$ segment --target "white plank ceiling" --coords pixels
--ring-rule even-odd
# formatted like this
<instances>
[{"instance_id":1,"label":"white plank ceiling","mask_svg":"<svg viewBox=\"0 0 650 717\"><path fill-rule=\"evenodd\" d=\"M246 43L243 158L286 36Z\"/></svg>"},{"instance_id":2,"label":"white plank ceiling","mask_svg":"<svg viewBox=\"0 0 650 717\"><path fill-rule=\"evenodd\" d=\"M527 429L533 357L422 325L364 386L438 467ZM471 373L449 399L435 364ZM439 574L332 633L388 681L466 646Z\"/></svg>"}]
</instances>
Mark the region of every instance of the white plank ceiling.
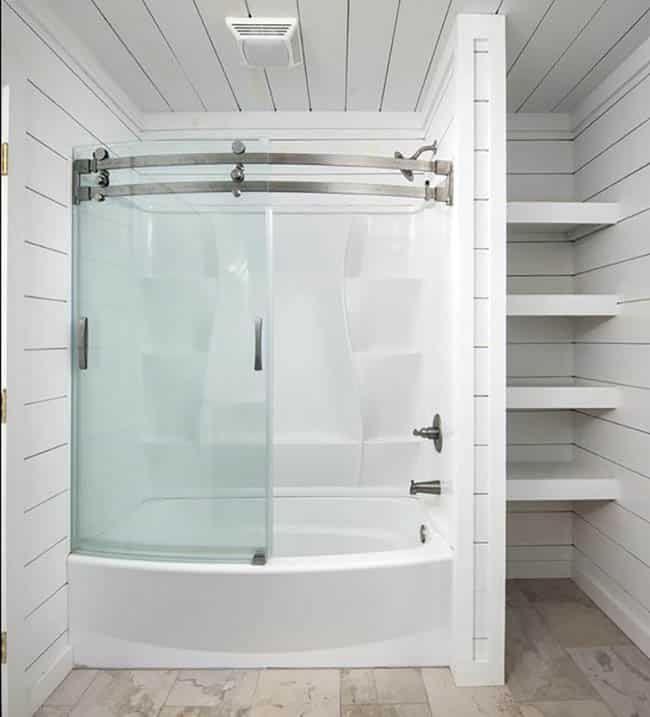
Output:
<instances>
[{"instance_id":1,"label":"white plank ceiling","mask_svg":"<svg viewBox=\"0 0 650 717\"><path fill-rule=\"evenodd\" d=\"M37 14L40 6L55 14L84 44L139 108L146 112L257 111L419 111L436 63L458 12L499 13L507 16L508 110L518 112L568 111L650 35L650 0L377 0L28 0ZM223 18L230 16L298 16L304 61L298 68L253 69L245 67Z\"/></svg>"}]
</instances>

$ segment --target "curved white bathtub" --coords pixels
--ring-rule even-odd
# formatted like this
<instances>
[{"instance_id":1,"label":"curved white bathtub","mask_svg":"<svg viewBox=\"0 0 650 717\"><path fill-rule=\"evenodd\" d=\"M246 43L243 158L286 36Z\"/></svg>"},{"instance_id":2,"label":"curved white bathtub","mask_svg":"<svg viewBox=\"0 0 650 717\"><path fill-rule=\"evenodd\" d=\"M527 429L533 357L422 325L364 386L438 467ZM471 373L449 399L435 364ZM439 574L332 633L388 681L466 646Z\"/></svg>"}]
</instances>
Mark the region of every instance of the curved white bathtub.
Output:
<instances>
[{"instance_id":1,"label":"curved white bathtub","mask_svg":"<svg viewBox=\"0 0 650 717\"><path fill-rule=\"evenodd\" d=\"M451 552L434 530L424 502L413 498L275 498L275 555L265 566L195 563L168 563L74 555L69 557L70 636L76 664L100 667L323 667L449 665L450 626ZM420 525L426 526L427 543L420 542Z\"/></svg>"}]
</instances>

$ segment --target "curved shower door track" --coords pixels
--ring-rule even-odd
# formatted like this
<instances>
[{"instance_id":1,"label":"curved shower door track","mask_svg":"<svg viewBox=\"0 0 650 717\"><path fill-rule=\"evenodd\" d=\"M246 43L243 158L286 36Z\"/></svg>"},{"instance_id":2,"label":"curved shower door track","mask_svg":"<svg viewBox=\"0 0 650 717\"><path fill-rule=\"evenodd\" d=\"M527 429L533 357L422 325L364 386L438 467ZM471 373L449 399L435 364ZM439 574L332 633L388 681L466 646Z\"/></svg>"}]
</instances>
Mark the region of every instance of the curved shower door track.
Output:
<instances>
[{"instance_id":1,"label":"curved shower door track","mask_svg":"<svg viewBox=\"0 0 650 717\"><path fill-rule=\"evenodd\" d=\"M294 153L246 153L242 143L233 142L233 153L193 153L110 157L106 149L98 148L91 159L78 159L73 162L73 203L92 200L103 201L108 197L231 192L236 198L243 192L260 193L300 193L379 196L439 201L451 205L453 200L453 163L445 160L422 160L418 158L422 151L435 151L435 144L418 149L411 158L406 158L398 151L393 158L367 155L353 155ZM309 166L338 167L399 171L403 178L413 182L415 172L447 177L445 181L433 187L427 179L422 187L403 187L392 185L351 182L256 180L245 181L245 165ZM110 174L112 170L228 165L233 164L230 181L199 181L111 184ZM95 175L95 186L82 185L81 178L85 175Z\"/></svg>"}]
</instances>

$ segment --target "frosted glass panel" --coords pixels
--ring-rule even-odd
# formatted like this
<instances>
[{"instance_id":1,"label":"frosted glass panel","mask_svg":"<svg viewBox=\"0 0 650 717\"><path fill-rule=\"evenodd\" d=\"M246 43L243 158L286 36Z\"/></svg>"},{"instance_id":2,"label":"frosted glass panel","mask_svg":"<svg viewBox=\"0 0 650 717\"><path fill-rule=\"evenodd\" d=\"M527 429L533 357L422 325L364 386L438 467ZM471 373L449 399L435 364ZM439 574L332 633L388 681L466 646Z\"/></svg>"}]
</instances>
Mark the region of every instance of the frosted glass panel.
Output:
<instances>
[{"instance_id":1,"label":"frosted glass panel","mask_svg":"<svg viewBox=\"0 0 650 717\"><path fill-rule=\"evenodd\" d=\"M108 198L105 202L83 202L75 209L74 318L89 317L88 368L80 371L74 356L73 451L73 549L115 555L187 560L249 561L257 551L268 551L269 453L268 449L270 352L266 351L271 327L267 310L269 291L269 243L265 210L257 196L255 205L245 205L231 197L203 197ZM263 370L255 371L255 320L263 319ZM121 154L136 153L129 146Z\"/></svg>"}]
</instances>

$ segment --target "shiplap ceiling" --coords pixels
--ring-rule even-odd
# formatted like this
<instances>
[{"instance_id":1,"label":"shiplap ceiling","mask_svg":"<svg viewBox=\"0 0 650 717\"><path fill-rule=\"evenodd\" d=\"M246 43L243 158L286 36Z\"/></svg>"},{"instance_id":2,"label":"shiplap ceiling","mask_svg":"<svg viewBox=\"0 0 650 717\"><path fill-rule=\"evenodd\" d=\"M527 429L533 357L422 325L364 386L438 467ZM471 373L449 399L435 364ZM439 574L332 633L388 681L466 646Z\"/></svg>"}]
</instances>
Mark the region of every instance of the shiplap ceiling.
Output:
<instances>
[{"instance_id":1,"label":"shiplap ceiling","mask_svg":"<svg viewBox=\"0 0 650 717\"><path fill-rule=\"evenodd\" d=\"M33 0L27 4L48 9L79 38L138 107L146 112L257 111L415 111L421 108L435 64L441 53L457 12L498 13L507 15L508 110L520 112L561 112L568 111L650 35L650 2L644 0ZM295 68L252 69L244 66L224 20L225 16L298 16L305 63Z\"/></svg>"}]
</instances>

